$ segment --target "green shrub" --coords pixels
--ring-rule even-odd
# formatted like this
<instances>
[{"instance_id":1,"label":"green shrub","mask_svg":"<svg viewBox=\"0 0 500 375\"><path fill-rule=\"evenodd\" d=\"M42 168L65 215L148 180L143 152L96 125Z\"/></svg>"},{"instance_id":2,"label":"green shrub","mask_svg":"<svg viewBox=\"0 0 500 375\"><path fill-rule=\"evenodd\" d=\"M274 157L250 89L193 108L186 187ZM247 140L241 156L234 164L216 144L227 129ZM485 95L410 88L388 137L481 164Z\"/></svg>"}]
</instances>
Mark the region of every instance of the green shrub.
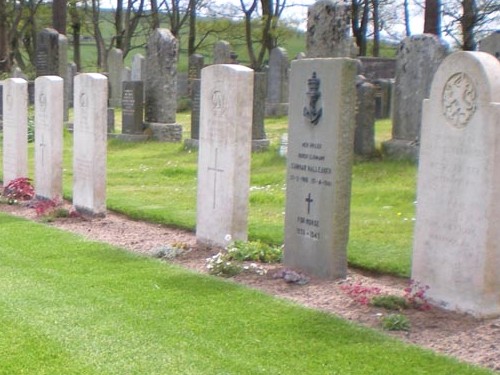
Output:
<instances>
[{"instance_id":1,"label":"green shrub","mask_svg":"<svg viewBox=\"0 0 500 375\"><path fill-rule=\"evenodd\" d=\"M408 318L404 315L400 314L390 314L381 318L381 325L384 330L393 331L410 331L410 322Z\"/></svg>"},{"instance_id":2,"label":"green shrub","mask_svg":"<svg viewBox=\"0 0 500 375\"><path fill-rule=\"evenodd\" d=\"M378 296L374 296L371 301L371 305L376 307L380 307L389 310L399 310L408 309L409 305L405 298L399 296L393 295L380 295Z\"/></svg>"},{"instance_id":3,"label":"green shrub","mask_svg":"<svg viewBox=\"0 0 500 375\"><path fill-rule=\"evenodd\" d=\"M226 253L219 252L219 253L211 257L206 259L206 268L208 269L208 273L211 275L229 278L237 275L242 272L243 268L238 262L232 262L230 256Z\"/></svg>"},{"instance_id":4,"label":"green shrub","mask_svg":"<svg viewBox=\"0 0 500 375\"><path fill-rule=\"evenodd\" d=\"M236 241L227 248L229 259L241 261L256 261L264 263L277 263L281 262L283 254L282 247L271 246L267 244L257 241L243 242L245 241Z\"/></svg>"}]
</instances>

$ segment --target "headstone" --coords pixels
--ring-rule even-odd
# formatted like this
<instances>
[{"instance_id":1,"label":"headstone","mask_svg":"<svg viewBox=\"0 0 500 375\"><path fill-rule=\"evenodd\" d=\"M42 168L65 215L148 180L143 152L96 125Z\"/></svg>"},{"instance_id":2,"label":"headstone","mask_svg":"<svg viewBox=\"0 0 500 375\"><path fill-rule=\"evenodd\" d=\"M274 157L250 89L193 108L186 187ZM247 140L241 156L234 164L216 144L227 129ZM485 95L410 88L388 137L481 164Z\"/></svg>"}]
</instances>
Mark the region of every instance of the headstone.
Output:
<instances>
[{"instance_id":1,"label":"headstone","mask_svg":"<svg viewBox=\"0 0 500 375\"><path fill-rule=\"evenodd\" d=\"M479 42L479 51L486 52L491 54L500 60L500 30L497 30Z\"/></svg>"},{"instance_id":2,"label":"headstone","mask_svg":"<svg viewBox=\"0 0 500 375\"><path fill-rule=\"evenodd\" d=\"M104 216L106 211L106 171L107 121L108 83L105 75L94 73L84 73L75 77L75 88L74 125L73 134L74 138L73 161L73 204L76 210L83 214L94 216Z\"/></svg>"},{"instance_id":3,"label":"headstone","mask_svg":"<svg viewBox=\"0 0 500 375\"><path fill-rule=\"evenodd\" d=\"M255 72L254 75L253 109L252 122L252 151L254 152L267 150L270 143L266 136L264 125L266 93L267 89L267 82L266 73L259 73Z\"/></svg>"},{"instance_id":4,"label":"headstone","mask_svg":"<svg viewBox=\"0 0 500 375\"><path fill-rule=\"evenodd\" d=\"M24 79L18 78L5 79L3 85L3 181L4 185L17 178L22 177L28 177L28 152L27 129L28 107L28 94L27 83Z\"/></svg>"},{"instance_id":5,"label":"headstone","mask_svg":"<svg viewBox=\"0 0 500 375\"><path fill-rule=\"evenodd\" d=\"M354 150L355 154L364 157L370 157L374 156L376 150L375 147L375 90L374 85L365 80L363 76L358 76L358 81L356 85L357 102L355 134L354 141Z\"/></svg>"},{"instance_id":6,"label":"headstone","mask_svg":"<svg viewBox=\"0 0 500 375\"><path fill-rule=\"evenodd\" d=\"M134 81L144 81L146 76L146 61L144 56L140 54L137 54L133 56L131 66L131 80Z\"/></svg>"},{"instance_id":7,"label":"headstone","mask_svg":"<svg viewBox=\"0 0 500 375\"><path fill-rule=\"evenodd\" d=\"M215 43L214 48L214 64L231 64L232 60L231 59L231 47L228 41L219 41Z\"/></svg>"},{"instance_id":8,"label":"headstone","mask_svg":"<svg viewBox=\"0 0 500 375\"><path fill-rule=\"evenodd\" d=\"M59 34L55 29L49 28L44 28L37 35L37 40L35 58L36 76L51 75L59 75L60 71L60 65Z\"/></svg>"},{"instance_id":9,"label":"headstone","mask_svg":"<svg viewBox=\"0 0 500 375\"><path fill-rule=\"evenodd\" d=\"M69 106L70 96L72 96L72 91L70 95L65 95L65 93L70 91L71 85L67 78L68 76L68 59L67 55L68 51L68 40L66 36L60 33L58 37L59 53L58 57L59 61L59 66L57 76L63 78L64 91L63 94L63 117L64 121L68 121L69 117Z\"/></svg>"},{"instance_id":10,"label":"headstone","mask_svg":"<svg viewBox=\"0 0 500 375\"><path fill-rule=\"evenodd\" d=\"M196 79L201 79L201 69L203 69L204 65L204 56L200 54L193 54L189 56L188 69L188 89L190 97L192 94L192 81Z\"/></svg>"},{"instance_id":11,"label":"headstone","mask_svg":"<svg viewBox=\"0 0 500 375\"><path fill-rule=\"evenodd\" d=\"M280 138L280 142L279 155L283 157L287 157L288 151L288 133L283 133Z\"/></svg>"},{"instance_id":12,"label":"headstone","mask_svg":"<svg viewBox=\"0 0 500 375\"><path fill-rule=\"evenodd\" d=\"M124 67L122 71L122 85L124 81L131 81L131 69L128 67Z\"/></svg>"},{"instance_id":13,"label":"headstone","mask_svg":"<svg viewBox=\"0 0 500 375\"><path fill-rule=\"evenodd\" d=\"M267 89L266 112L266 116L280 116L288 114L288 97L289 65L288 56L286 51L284 48L276 47L271 52L269 62L269 68L267 72Z\"/></svg>"},{"instance_id":14,"label":"headstone","mask_svg":"<svg viewBox=\"0 0 500 375\"><path fill-rule=\"evenodd\" d=\"M422 101L429 96L431 84L434 74L447 54L447 48L436 36L428 34L410 36L404 39L399 46L397 57L394 96L392 140L383 143L383 152L389 157L398 159L403 158L413 160L418 160L419 139L422 114Z\"/></svg>"},{"instance_id":15,"label":"headstone","mask_svg":"<svg viewBox=\"0 0 500 375\"><path fill-rule=\"evenodd\" d=\"M340 59L328 59L303 59L292 62L290 89L290 107L288 141L285 225L285 241L284 264L289 267L300 269L318 277L327 278L341 278L346 276L347 268L347 247L349 228L351 179L356 98L355 85L356 61L348 58Z\"/></svg>"},{"instance_id":16,"label":"headstone","mask_svg":"<svg viewBox=\"0 0 500 375\"><path fill-rule=\"evenodd\" d=\"M200 109L201 83L201 79L192 79L191 82L191 133L190 131L191 138L185 140L184 143L187 148L192 149L197 149L199 146L199 140L200 118Z\"/></svg>"},{"instance_id":17,"label":"headstone","mask_svg":"<svg viewBox=\"0 0 500 375\"><path fill-rule=\"evenodd\" d=\"M392 105L391 107L392 99L392 93L394 85L394 79L379 79L372 82L375 89L375 117L378 119L387 118L391 118L391 113Z\"/></svg>"},{"instance_id":18,"label":"headstone","mask_svg":"<svg viewBox=\"0 0 500 375\"><path fill-rule=\"evenodd\" d=\"M144 134L143 124L144 102L143 97L144 89L142 81L125 81L123 84L122 113L122 133L119 137L120 139L128 141L141 141L145 140L149 137Z\"/></svg>"},{"instance_id":19,"label":"headstone","mask_svg":"<svg viewBox=\"0 0 500 375\"><path fill-rule=\"evenodd\" d=\"M177 99L179 100L180 98L187 97L188 95L188 74L183 72L182 73L178 73L177 78Z\"/></svg>"},{"instance_id":20,"label":"headstone","mask_svg":"<svg viewBox=\"0 0 500 375\"><path fill-rule=\"evenodd\" d=\"M19 78L23 79L27 81L28 79L28 78L20 68L16 66L12 71L12 78Z\"/></svg>"},{"instance_id":21,"label":"headstone","mask_svg":"<svg viewBox=\"0 0 500 375\"><path fill-rule=\"evenodd\" d=\"M63 143L63 120L64 108L63 104L64 88L64 81L61 77L55 76L40 76L35 81L35 181L35 193L37 198L53 200L62 199Z\"/></svg>"},{"instance_id":22,"label":"headstone","mask_svg":"<svg viewBox=\"0 0 500 375\"><path fill-rule=\"evenodd\" d=\"M250 167L252 120L253 71L245 66L220 64L210 66L202 70L200 138L198 165L198 186L196 234L198 242L202 245L225 247L234 240L247 241L248 196L250 181Z\"/></svg>"},{"instance_id":23,"label":"headstone","mask_svg":"<svg viewBox=\"0 0 500 375\"><path fill-rule=\"evenodd\" d=\"M109 85L109 106L113 108L117 108L121 105L122 87L123 61L123 54L122 50L116 48L112 48L108 53L107 60L108 71Z\"/></svg>"},{"instance_id":24,"label":"headstone","mask_svg":"<svg viewBox=\"0 0 500 375\"><path fill-rule=\"evenodd\" d=\"M352 42L349 34L351 25L350 16L350 6L341 1L321 0L309 7L307 25L306 54L308 58L329 57L347 57L351 56L351 50Z\"/></svg>"},{"instance_id":25,"label":"headstone","mask_svg":"<svg viewBox=\"0 0 500 375\"><path fill-rule=\"evenodd\" d=\"M417 193L417 210L412 267L412 278L421 284L429 287L426 295L431 302L446 309L457 310L479 316L500 315L500 233L498 226L500 215L500 151L498 147L500 108L500 62L492 55L481 52L457 52L447 58L435 74L429 99L424 101Z\"/></svg>"},{"instance_id":26,"label":"headstone","mask_svg":"<svg viewBox=\"0 0 500 375\"><path fill-rule=\"evenodd\" d=\"M147 54L147 73L145 85L146 96L145 101L145 119L146 125L151 131L156 139L161 141L176 142L182 140L182 129L181 125L175 123L177 103L176 99L177 83L177 71L176 67L178 48L178 42L168 29L155 29L148 41Z\"/></svg>"},{"instance_id":27,"label":"headstone","mask_svg":"<svg viewBox=\"0 0 500 375\"><path fill-rule=\"evenodd\" d=\"M361 74L364 76L371 82L381 79L394 79L396 72L396 58L367 57L363 56L359 56L357 59L361 61L363 69Z\"/></svg>"},{"instance_id":28,"label":"headstone","mask_svg":"<svg viewBox=\"0 0 500 375\"><path fill-rule=\"evenodd\" d=\"M109 108L108 106L107 111L107 130L108 136L113 135L111 134L115 133L115 109L113 108Z\"/></svg>"},{"instance_id":29,"label":"headstone","mask_svg":"<svg viewBox=\"0 0 500 375\"><path fill-rule=\"evenodd\" d=\"M77 65L73 62L72 62L68 64L67 75L65 81L65 95L68 99L68 103L69 107L73 107L73 101L74 83L74 79L78 72L77 71Z\"/></svg>"}]
</instances>

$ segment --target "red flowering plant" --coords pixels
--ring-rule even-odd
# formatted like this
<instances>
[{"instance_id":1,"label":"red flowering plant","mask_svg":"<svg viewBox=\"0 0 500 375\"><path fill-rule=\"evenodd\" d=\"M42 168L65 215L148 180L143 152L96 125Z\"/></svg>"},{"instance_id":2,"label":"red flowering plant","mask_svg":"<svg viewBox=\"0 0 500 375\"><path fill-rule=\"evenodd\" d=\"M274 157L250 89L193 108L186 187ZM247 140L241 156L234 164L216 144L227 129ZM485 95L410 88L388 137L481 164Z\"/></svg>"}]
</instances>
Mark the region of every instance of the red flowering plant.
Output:
<instances>
[{"instance_id":1,"label":"red flowering plant","mask_svg":"<svg viewBox=\"0 0 500 375\"><path fill-rule=\"evenodd\" d=\"M377 287L371 286L366 286L360 283L356 283L354 284L345 284L340 287L345 293L355 301L363 305L367 305L370 304L372 297L381 293L381 289Z\"/></svg>"},{"instance_id":2,"label":"red flowering plant","mask_svg":"<svg viewBox=\"0 0 500 375\"><path fill-rule=\"evenodd\" d=\"M418 310L427 311L431 309L431 306L428 301L426 295L427 290L429 289L429 285L423 285L418 281L412 279L409 286L404 289L405 298L412 307Z\"/></svg>"},{"instance_id":3,"label":"red flowering plant","mask_svg":"<svg viewBox=\"0 0 500 375\"><path fill-rule=\"evenodd\" d=\"M13 204L19 201L26 201L30 200L34 197L35 193L33 186L31 183L31 179L24 177L19 177L9 182L4 188L2 194L7 200L8 204Z\"/></svg>"}]
</instances>

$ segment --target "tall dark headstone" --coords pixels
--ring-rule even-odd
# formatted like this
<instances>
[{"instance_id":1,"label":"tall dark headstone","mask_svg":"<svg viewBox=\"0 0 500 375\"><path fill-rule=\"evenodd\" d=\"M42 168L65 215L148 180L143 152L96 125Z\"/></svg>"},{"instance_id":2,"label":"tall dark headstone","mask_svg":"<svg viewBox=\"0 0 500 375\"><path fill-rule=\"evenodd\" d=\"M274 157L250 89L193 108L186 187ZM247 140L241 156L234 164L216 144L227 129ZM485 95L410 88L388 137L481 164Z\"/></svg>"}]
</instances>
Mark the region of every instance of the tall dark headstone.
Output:
<instances>
[{"instance_id":1,"label":"tall dark headstone","mask_svg":"<svg viewBox=\"0 0 500 375\"><path fill-rule=\"evenodd\" d=\"M146 125L152 132L155 139L162 141L173 142L179 142L182 138L182 126L176 123L177 95L177 69L176 69L178 50L178 41L168 29L156 29L149 38L147 49L145 91L146 91L145 106L145 121Z\"/></svg>"},{"instance_id":2,"label":"tall dark headstone","mask_svg":"<svg viewBox=\"0 0 500 375\"><path fill-rule=\"evenodd\" d=\"M59 33L54 29L50 28L46 28L37 33L37 42L35 56L36 77L46 75L59 75L60 70L59 63Z\"/></svg>"},{"instance_id":3,"label":"tall dark headstone","mask_svg":"<svg viewBox=\"0 0 500 375\"><path fill-rule=\"evenodd\" d=\"M201 83L201 79L191 79L191 138L185 140L184 143L187 148L196 149L199 147L200 118L200 107Z\"/></svg>"},{"instance_id":4,"label":"tall dark headstone","mask_svg":"<svg viewBox=\"0 0 500 375\"><path fill-rule=\"evenodd\" d=\"M277 116L286 115L288 112L288 92L289 70L289 64L287 51L283 48L277 47L271 51L269 62L269 68L267 74L267 90L266 111L266 116Z\"/></svg>"},{"instance_id":5,"label":"tall dark headstone","mask_svg":"<svg viewBox=\"0 0 500 375\"><path fill-rule=\"evenodd\" d=\"M123 81L122 102L122 133L118 138L129 141L141 141L147 139L147 135L144 134L143 124L144 102L143 97L144 89L142 81Z\"/></svg>"},{"instance_id":6,"label":"tall dark headstone","mask_svg":"<svg viewBox=\"0 0 500 375\"><path fill-rule=\"evenodd\" d=\"M358 80L356 85L357 93L357 101L356 122L354 144L354 150L355 154L364 157L372 157L375 152L375 90L374 85L365 80L362 76L358 76Z\"/></svg>"}]
</instances>

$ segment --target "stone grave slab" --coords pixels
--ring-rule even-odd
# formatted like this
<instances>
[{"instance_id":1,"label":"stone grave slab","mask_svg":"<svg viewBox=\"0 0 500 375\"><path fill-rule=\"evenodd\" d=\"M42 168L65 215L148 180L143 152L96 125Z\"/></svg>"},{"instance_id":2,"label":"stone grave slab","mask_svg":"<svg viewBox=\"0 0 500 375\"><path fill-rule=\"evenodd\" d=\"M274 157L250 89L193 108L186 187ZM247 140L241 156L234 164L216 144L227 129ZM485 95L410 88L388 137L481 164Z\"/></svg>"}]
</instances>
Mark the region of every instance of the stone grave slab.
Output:
<instances>
[{"instance_id":1,"label":"stone grave slab","mask_svg":"<svg viewBox=\"0 0 500 375\"><path fill-rule=\"evenodd\" d=\"M284 264L289 267L296 268L322 278L342 278L346 276L347 268L347 247L349 228L351 179L355 117L356 95L355 89L356 61L348 58L327 58L323 59L300 59L292 62L290 89L290 106L287 160L287 179L285 225L285 241Z\"/></svg>"},{"instance_id":2,"label":"stone grave slab","mask_svg":"<svg viewBox=\"0 0 500 375\"><path fill-rule=\"evenodd\" d=\"M252 102L254 78L254 71L241 65L218 64L206 67L202 71L200 129L198 168L197 220L196 231L197 240L201 245L225 247L234 240L247 240L248 199L250 179L250 162L253 106Z\"/></svg>"},{"instance_id":3,"label":"stone grave slab","mask_svg":"<svg viewBox=\"0 0 500 375\"><path fill-rule=\"evenodd\" d=\"M75 77L74 127L73 132L74 141L73 160L73 204L76 210L84 215L97 216L105 216L106 210L106 170L107 148L107 120L108 80L104 75L95 73L82 73Z\"/></svg>"},{"instance_id":4,"label":"stone grave slab","mask_svg":"<svg viewBox=\"0 0 500 375\"><path fill-rule=\"evenodd\" d=\"M498 228L500 217L500 130L498 120L500 116L500 62L492 55L482 52L457 52L447 58L439 68L434 77L429 99L424 101L417 191L417 209L412 267L412 279L430 287L427 294L431 302L445 309L462 311L478 316L500 316L500 232Z\"/></svg>"},{"instance_id":5,"label":"stone grave slab","mask_svg":"<svg viewBox=\"0 0 500 375\"><path fill-rule=\"evenodd\" d=\"M10 78L3 81L3 181L4 185L17 178L24 177L28 177L28 150L27 129L28 107L28 85L27 81L21 78Z\"/></svg>"},{"instance_id":6,"label":"stone grave slab","mask_svg":"<svg viewBox=\"0 0 500 375\"><path fill-rule=\"evenodd\" d=\"M63 133L64 111L63 99L64 93L64 81L61 77L55 76L40 76L35 81L35 193L37 198L53 200L58 200L62 198L63 144Z\"/></svg>"}]
</instances>

